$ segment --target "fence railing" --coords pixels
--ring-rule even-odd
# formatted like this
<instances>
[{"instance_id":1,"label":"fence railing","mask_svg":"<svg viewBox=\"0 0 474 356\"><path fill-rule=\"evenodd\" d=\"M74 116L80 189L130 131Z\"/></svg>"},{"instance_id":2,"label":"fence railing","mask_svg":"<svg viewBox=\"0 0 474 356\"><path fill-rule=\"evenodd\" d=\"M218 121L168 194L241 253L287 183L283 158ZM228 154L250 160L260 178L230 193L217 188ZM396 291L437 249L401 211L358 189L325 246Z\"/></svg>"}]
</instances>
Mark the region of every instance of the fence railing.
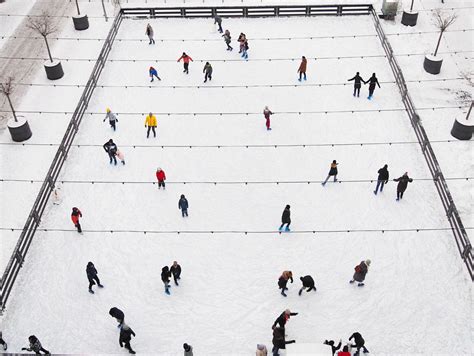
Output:
<instances>
[{"instance_id":1,"label":"fence railing","mask_svg":"<svg viewBox=\"0 0 474 356\"><path fill-rule=\"evenodd\" d=\"M262 6L233 6L211 7L162 7L122 8L123 16L130 17L163 18L174 18L185 17L189 18L198 17L212 17L217 15L224 17L266 17L289 16L312 16L323 15L327 16L358 15L370 15L372 5L368 4L352 4L350 5L284 5Z\"/></svg>"},{"instance_id":2,"label":"fence railing","mask_svg":"<svg viewBox=\"0 0 474 356\"><path fill-rule=\"evenodd\" d=\"M28 251L37 228L40 223L42 215L55 184L66 159L72 143L77 132L85 111L106 61L116 35L120 26L123 16L120 11L114 21L91 74L71 119L58 149L24 226L23 230L20 236L0 282L0 313L4 310L14 284Z\"/></svg>"},{"instance_id":3,"label":"fence railing","mask_svg":"<svg viewBox=\"0 0 474 356\"><path fill-rule=\"evenodd\" d=\"M401 94L403 103L405 107L427 163L444 208L461 257L465 263L472 280L474 281L474 262L471 244L450 192L447 184L429 140L424 128L417 113L408 91L402 72L395 58L391 47L384 32L375 9L372 8L371 11L377 33L380 39Z\"/></svg>"}]
</instances>

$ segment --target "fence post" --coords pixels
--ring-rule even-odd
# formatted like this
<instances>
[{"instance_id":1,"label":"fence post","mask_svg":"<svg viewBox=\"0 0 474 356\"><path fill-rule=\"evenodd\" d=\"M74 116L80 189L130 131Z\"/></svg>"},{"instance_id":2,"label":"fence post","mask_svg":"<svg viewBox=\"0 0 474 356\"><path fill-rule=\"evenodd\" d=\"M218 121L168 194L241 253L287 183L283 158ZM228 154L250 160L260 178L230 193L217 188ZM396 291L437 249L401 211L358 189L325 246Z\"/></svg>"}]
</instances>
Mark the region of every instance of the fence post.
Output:
<instances>
[{"instance_id":1,"label":"fence post","mask_svg":"<svg viewBox=\"0 0 474 356\"><path fill-rule=\"evenodd\" d=\"M471 252L472 247L470 243L467 243L464 247L464 249L461 254L461 255L464 260L468 258L468 257Z\"/></svg>"},{"instance_id":2,"label":"fence post","mask_svg":"<svg viewBox=\"0 0 474 356\"><path fill-rule=\"evenodd\" d=\"M343 11L343 7L342 5L338 5L337 8L337 16L341 16Z\"/></svg>"},{"instance_id":3,"label":"fence post","mask_svg":"<svg viewBox=\"0 0 474 356\"><path fill-rule=\"evenodd\" d=\"M244 7L243 10L243 15L244 17L248 17L248 7Z\"/></svg>"}]
</instances>

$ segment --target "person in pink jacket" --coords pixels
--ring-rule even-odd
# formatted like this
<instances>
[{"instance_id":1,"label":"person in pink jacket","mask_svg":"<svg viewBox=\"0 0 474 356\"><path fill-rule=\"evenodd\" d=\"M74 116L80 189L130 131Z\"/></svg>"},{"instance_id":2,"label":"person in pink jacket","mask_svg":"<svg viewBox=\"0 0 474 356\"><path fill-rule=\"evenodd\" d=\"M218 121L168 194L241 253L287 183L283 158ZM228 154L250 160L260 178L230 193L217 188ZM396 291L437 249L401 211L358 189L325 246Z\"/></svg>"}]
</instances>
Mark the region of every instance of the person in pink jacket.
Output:
<instances>
[{"instance_id":1,"label":"person in pink jacket","mask_svg":"<svg viewBox=\"0 0 474 356\"><path fill-rule=\"evenodd\" d=\"M184 52L183 52L182 56L176 61L179 62L182 60L183 60L184 68L183 72L187 74L189 74L189 62L194 60Z\"/></svg>"}]
</instances>

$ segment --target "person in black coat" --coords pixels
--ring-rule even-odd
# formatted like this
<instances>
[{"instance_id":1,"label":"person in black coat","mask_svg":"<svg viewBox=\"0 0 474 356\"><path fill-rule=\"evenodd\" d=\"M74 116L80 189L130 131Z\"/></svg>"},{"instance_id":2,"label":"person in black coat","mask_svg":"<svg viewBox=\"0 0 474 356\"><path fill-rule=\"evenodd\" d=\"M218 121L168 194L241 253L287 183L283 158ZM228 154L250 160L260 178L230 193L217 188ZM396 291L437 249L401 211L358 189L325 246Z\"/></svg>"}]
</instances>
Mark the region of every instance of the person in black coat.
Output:
<instances>
[{"instance_id":1,"label":"person in black coat","mask_svg":"<svg viewBox=\"0 0 474 356\"><path fill-rule=\"evenodd\" d=\"M282 214L282 218L281 219L282 223L280 227L279 228L280 232L282 230L285 224L286 224L285 232L286 231L290 231L289 227L291 223L291 221L290 214L291 216L290 209L290 205L286 205L286 206Z\"/></svg>"},{"instance_id":2,"label":"person in black coat","mask_svg":"<svg viewBox=\"0 0 474 356\"><path fill-rule=\"evenodd\" d=\"M94 291L92 290L92 286L96 284L94 283L97 282L98 287L103 288L103 285L101 284L99 279L97 275L98 273L93 263L92 262L88 262L86 269L87 279L88 277L89 283L89 292L94 295Z\"/></svg>"},{"instance_id":3,"label":"person in black coat","mask_svg":"<svg viewBox=\"0 0 474 356\"><path fill-rule=\"evenodd\" d=\"M357 286L364 286L364 282L367 272L368 274L368 269L371 263L371 259L368 259L364 261L359 262L361 263L355 267L355 272L353 276L353 279L349 281L352 285L355 281L359 282Z\"/></svg>"},{"instance_id":4,"label":"person in black coat","mask_svg":"<svg viewBox=\"0 0 474 356\"><path fill-rule=\"evenodd\" d=\"M356 347L357 349L356 354L355 352L354 356L358 356L361 348L362 348L364 353L369 353L369 352L365 346L365 341L361 335L360 333L356 332L354 333L353 333L349 339L349 341L353 339L354 339L355 345L351 345L352 347Z\"/></svg>"},{"instance_id":5,"label":"person in black coat","mask_svg":"<svg viewBox=\"0 0 474 356\"><path fill-rule=\"evenodd\" d=\"M176 262L178 261L174 261L172 266L170 268L170 272L173 277L175 285L178 286L178 280L180 280L181 268L181 266Z\"/></svg>"},{"instance_id":6,"label":"person in black coat","mask_svg":"<svg viewBox=\"0 0 474 356\"><path fill-rule=\"evenodd\" d=\"M28 337L29 343L29 347L27 348L23 347L22 350L25 351L32 351L36 353L34 354L41 354L41 352L42 352L47 355L51 354L50 353L49 351L43 348L41 343L38 338L34 335L32 335Z\"/></svg>"},{"instance_id":7,"label":"person in black coat","mask_svg":"<svg viewBox=\"0 0 474 356\"><path fill-rule=\"evenodd\" d=\"M109 311L109 315L110 315L115 318L116 318L117 322L119 322L119 323L118 327L122 327L121 326L124 322L124 313L119 309L115 307L112 307Z\"/></svg>"},{"instance_id":8,"label":"person in black coat","mask_svg":"<svg viewBox=\"0 0 474 356\"><path fill-rule=\"evenodd\" d=\"M104 150L108 153L110 160L110 165L114 160L114 164L117 165L116 155L117 153L117 146L113 141L111 138L110 140L106 142L103 146Z\"/></svg>"},{"instance_id":9,"label":"person in black coat","mask_svg":"<svg viewBox=\"0 0 474 356\"><path fill-rule=\"evenodd\" d=\"M386 164L385 163L384 167L378 170L378 175L376 188L374 192L375 195L377 195L380 186L380 192L384 191L383 190L384 184L387 184L389 179L388 165Z\"/></svg>"},{"instance_id":10,"label":"person in black coat","mask_svg":"<svg viewBox=\"0 0 474 356\"><path fill-rule=\"evenodd\" d=\"M291 316L295 316L299 314L297 313L293 313L288 309L287 309L281 313L277 318L273 324L271 329L275 329L278 323L279 327L280 327L284 329L287 321L289 320Z\"/></svg>"},{"instance_id":11,"label":"person in black coat","mask_svg":"<svg viewBox=\"0 0 474 356\"><path fill-rule=\"evenodd\" d=\"M337 346L334 346L335 342L332 340L325 340L323 344L331 346L333 356L334 354L335 356L336 351L340 349L342 344L342 340L340 340Z\"/></svg>"},{"instance_id":12,"label":"person in black coat","mask_svg":"<svg viewBox=\"0 0 474 356\"><path fill-rule=\"evenodd\" d=\"M298 294L301 296L302 292L306 287L308 289L305 291L309 292L313 290L316 291L315 283L313 278L309 275L303 277L299 277L302 282L302 288L300 289Z\"/></svg>"},{"instance_id":13,"label":"person in black coat","mask_svg":"<svg viewBox=\"0 0 474 356\"><path fill-rule=\"evenodd\" d=\"M171 276L171 273L168 266L164 266L162 269L161 278L165 286L165 293L169 295L170 295L170 291L169 290L170 286L169 284Z\"/></svg>"},{"instance_id":14,"label":"person in black coat","mask_svg":"<svg viewBox=\"0 0 474 356\"><path fill-rule=\"evenodd\" d=\"M365 84L369 83L369 94L368 98L370 101L372 97L376 86L377 84L380 89L380 85L377 78L375 73L374 72L372 76L367 82L366 80Z\"/></svg>"},{"instance_id":15,"label":"person in black coat","mask_svg":"<svg viewBox=\"0 0 474 356\"><path fill-rule=\"evenodd\" d=\"M178 203L178 207L182 212L182 217L188 216L188 212L187 212L189 205L187 199L186 199L184 194L182 194Z\"/></svg>"},{"instance_id":16,"label":"person in black coat","mask_svg":"<svg viewBox=\"0 0 474 356\"><path fill-rule=\"evenodd\" d=\"M330 166L330 170L327 177L326 177L325 181L321 183L324 187L328 180L331 176L334 176L334 182L337 182L338 167L337 169L338 164L336 160L333 160L333 161Z\"/></svg>"},{"instance_id":17,"label":"person in black coat","mask_svg":"<svg viewBox=\"0 0 474 356\"><path fill-rule=\"evenodd\" d=\"M136 354L136 352L132 349L130 343L132 334L135 338L136 335L132 329L127 325L123 323L120 330L119 343L120 347L124 347L128 350L130 354Z\"/></svg>"},{"instance_id":18,"label":"person in black coat","mask_svg":"<svg viewBox=\"0 0 474 356\"><path fill-rule=\"evenodd\" d=\"M273 337L272 342L273 346L272 350L273 356L278 356L279 354L279 350L282 349L286 349L286 345L289 344L295 343L295 340L286 341L285 338L285 329L281 327L275 327L273 331Z\"/></svg>"},{"instance_id":19,"label":"person in black coat","mask_svg":"<svg viewBox=\"0 0 474 356\"><path fill-rule=\"evenodd\" d=\"M0 330L0 345L2 345L4 351L6 351L8 349L8 345L7 344L3 338L2 332Z\"/></svg>"},{"instance_id":20,"label":"person in black coat","mask_svg":"<svg viewBox=\"0 0 474 356\"><path fill-rule=\"evenodd\" d=\"M354 81L354 89L353 96L356 96L356 92L357 93L357 97L359 97L361 85L361 82L365 82L361 77L359 74L359 72L357 72L355 76L347 81Z\"/></svg>"},{"instance_id":21,"label":"person in black coat","mask_svg":"<svg viewBox=\"0 0 474 356\"><path fill-rule=\"evenodd\" d=\"M397 182L398 182L397 189L397 196L396 200L398 201L403 198L404 191L408 188L407 187L408 183L413 181L413 179L408 177L408 173L406 172L400 177L393 180Z\"/></svg>"}]
</instances>

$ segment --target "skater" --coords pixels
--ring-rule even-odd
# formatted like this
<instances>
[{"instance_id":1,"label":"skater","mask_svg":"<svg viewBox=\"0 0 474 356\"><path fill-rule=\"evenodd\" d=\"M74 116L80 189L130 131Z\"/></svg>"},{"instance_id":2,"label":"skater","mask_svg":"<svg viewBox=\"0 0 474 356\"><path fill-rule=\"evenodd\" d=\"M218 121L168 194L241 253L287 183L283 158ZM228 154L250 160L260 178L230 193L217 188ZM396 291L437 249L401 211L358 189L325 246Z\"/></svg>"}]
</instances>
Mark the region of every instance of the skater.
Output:
<instances>
[{"instance_id":1,"label":"skater","mask_svg":"<svg viewBox=\"0 0 474 356\"><path fill-rule=\"evenodd\" d=\"M41 352L45 352L43 353L49 355L50 353L49 351L43 348L41 343L35 335L32 335L28 337L29 343L29 347L27 348L24 347L20 350L27 351L32 351L36 353L34 354L41 354Z\"/></svg>"},{"instance_id":2,"label":"skater","mask_svg":"<svg viewBox=\"0 0 474 356\"><path fill-rule=\"evenodd\" d=\"M305 56L302 56L302 60L297 72L299 73L299 79L297 79L301 82L303 75L303 77L306 82L306 76L307 60Z\"/></svg>"},{"instance_id":3,"label":"skater","mask_svg":"<svg viewBox=\"0 0 474 356\"><path fill-rule=\"evenodd\" d=\"M408 173L406 172L400 177L393 180L397 182L398 182L397 189L397 196L396 201L398 201L403 198L404 191L407 189L407 185L413 181L413 179L408 177Z\"/></svg>"},{"instance_id":4,"label":"skater","mask_svg":"<svg viewBox=\"0 0 474 356\"><path fill-rule=\"evenodd\" d=\"M379 187L380 187L380 192L384 191L383 190L384 184L387 184L389 179L388 165L386 164L385 163L384 167L378 170L378 175L376 187L374 194L377 195Z\"/></svg>"},{"instance_id":5,"label":"skater","mask_svg":"<svg viewBox=\"0 0 474 356\"><path fill-rule=\"evenodd\" d=\"M170 287L169 283L170 281L171 273L168 266L164 266L162 269L161 278L164 284L165 288L165 293L169 295L170 295L169 289Z\"/></svg>"},{"instance_id":6,"label":"skater","mask_svg":"<svg viewBox=\"0 0 474 356\"><path fill-rule=\"evenodd\" d=\"M373 73L371 78L369 78L369 80L365 82L365 84L369 83L369 94L368 98L370 101L372 97L376 86L377 84L380 89L380 85L377 78L375 73Z\"/></svg>"},{"instance_id":7,"label":"skater","mask_svg":"<svg viewBox=\"0 0 474 356\"><path fill-rule=\"evenodd\" d=\"M290 229L289 227L291 223L291 219L290 216L291 214L290 209L290 205L286 205L286 206L282 214L282 218L281 219L282 223L280 227L279 226L279 231L283 231L283 227L286 223L286 226L285 231L289 233Z\"/></svg>"},{"instance_id":8,"label":"skater","mask_svg":"<svg viewBox=\"0 0 474 356\"><path fill-rule=\"evenodd\" d=\"M183 346L184 352L184 356L193 356L193 347L190 345L186 343L184 343Z\"/></svg>"},{"instance_id":9,"label":"skater","mask_svg":"<svg viewBox=\"0 0 474 356\"><path fill-rule=\"evenodd\" d=\"M339 344L336 346L334 346L335 342L332 340L326 340L325 339L324 344L327 345L331 346L332 351L332 355L334 356L337 350L339 350L342 344L342 340L339 340Z\"/></svg>"},{"instance_id":10,"label":"skater","mask_svg":"<svg viewBox=\"0 0 474 356\"><path fill-rule=\"evenodd\" d=\"M106 151L108 155L110 160L110 163L111 165L113 160L114 162L114 164L117 165L116 155L117 149L118 149L116 144L114 143L112 139L108 140L103 146L104 150Z\"/></svg>"},{"instance_id":11,"label":"skater","mask_svg":"<svg viewBox=\"0 0 474 356\"><path fill-rule=\"evenodd\" d=\"M222 25L222 19L221 17L216 15L214 18L215 19L214 24L217 24L218 26L218 30L221 34L223 32Z\"/></svg>"},{"instance_id":12,"label":"skater","mask_svg":"<svg viewBox=\"0 0 474 356\"><path fill-rule=\"evenodd\" d=\"M88 262L86 269L87 279L88 277L89 283L89 292L94 295L94 291L92 290L92 286L96 284L96 281L99 288L103 288L104 287L100 282L100 280L97 275L98 273L93 263L92 262Z\"/></svg>"},{"instance_id":13,"label":"skater","mask_svg":"<svg viewBox=\"0 0 474 356\"><path fill-rule=\"evenodd\" d=\"M82 213L81 212L77 207L74 207L72 208L71 219L74 225L79 233L82 233L82 229L81 227L79 218L82 217Z\"/></svg>"},{"instance_id":14,"label":"skater","mask_svg":"<svg viewBox=\"0 0 474 356\"><path fill-rule=\"evenodd\" d=\"M119 159L124 166L125 164L125 160L123 152L119 150L117 150L116 155Z\"/></svg>"},{"instance_id":15,"label":"skater","mask_svg":"<svg viewBox=\"0 0 474 356\"><path fill-rule=\"evenodd\" d=\"M53 205L58 205L60 204L62 200L60 190L61 190L60 187L55 187L52 193L52 199Z\"/></svg>"},{"instance_id":16,"label":"skater","mask_svg":"<svg viewBox=\"0 0 474 356\"><path fill-rule=\"evenodd\" d=\"M275 321L273 325L272 326L272 330L273 328L274 330L278 323L279 327L280 327L284 329L287 321L290 319L290 316L295 316L299 314L297 313L293 313L288 309L287 309L281 313Z\"/></svg>"},{"instance_id":17,"label":"skater","mask_svg":"<svg viewBox=\"0 0 474 356\"><path fill-rule=\"evenodd\" d=\"M357 92L357 97L359 97L361 86L361 82L365 82L359 74L359 72L357 72L355 76L347 81L354 81L354 89L353 96L355 97Z\"/></svg>"},{"instance_id":18,"label":"skater","mask_svg":"<svg viewBox=\"0 0 474 356\"><path fill-rule=\"evenodd\" d=\"M222 36L223 37L224 37L225 42L227 46L227 50L230 51L234 50L232 49L234 48L230 46L231 40L231 35L229 30L227 28Z\"/></svg>"},{"instance_id":19,"label":"skater","mask_svg":"<svg viewBox=\"0 0 474 356\"><path fill-rule=\"evenodd\" d=\"M359 265L358 265L354 268L355 272L353 276L353 278L350 282L351 284L357 281L359 287L364 286L364 282L367 272L368 274L368 269L371 263L371 259L368 259L364 261L361 261Z\"/></svg>"},{"instance_id":20,"label":"skater","mask_svg":"<svg viewBox=\"0 0 474 356\"><path fill-rule=\"evenodd\" d=\"M147 128L148 126L147 133L147 138L149 138L150 130L153 131L153 134L156 139L156 133L157 121L155 116L150 112L147 116L145 120L145 128Z\"/></svg>"},{"instance_id":21,"label":"skater","mask_svg":"<svg viewBox=\"0 0 474 356\"><path fill-rule=\"evenodd\" d=\"M132 329L127 325L124 323L122 323L120 330L119 343L120 347L124 347L128 350L130 354L136 354L136 352L132 349L130 343L132 334L135 338L136 335Z\"/></svg>"},{"instance_id":22,"label":"skater","mask_svg":"<svg viewBox=\"0 0 474 356\"><path fill-rule=\"evenodd\" d=\"M149 40L149 45L151 44L155 44L155 40L153 39L154 35L154 32L152 27L148 22L146 29L146 35L148 36Z\"/></svg>"},{"instance_id":23,"label":"skater","mask_svg":"<svg viewBox=\"0 0 474 356\"><path fill-rule=\"evenodd\" d=\"M299 291L299 295L300 297L302 293L305 288L307 288L307 290L305 291L309 292L313 290L316 291L315 283L313 278L309 275L302 277L300 277L301 283L302 281L302 286Z\"/></svg>"},{"instance_id":24,"label":"skater","mask_svg":"<svg viewBox=\"0 0 474 356\"><path fill-rule=\"evenodd\" d=\"M8 345L7 344L3 338L2 332L0 330L0 346L1 344L3 349L5 352L8 348Z\"/></svg>"},{"instance_id":25,"label":"skater","mask_svg":"<svg viewBox=\"0 0 474 356\"><path fill-rule=\"evenodd\" d=\"M183 52L182 56L176 61L179 62L180 62L181 58L183 61L184 68L183 72L187 74L189 74L189 62L194 60L184 52Z\"/></svg>"},{"instance_id":26,"label":"skater","mask_svg":"<svg viewBox=\"0 0 474 356\"><path fill-rule=\"evenodd\" d=\"M161 168L157 168L156 175L156 177L158 181L158 188L159 190L162 186L164 190L165 188L165 183L166 177L165 173Z\"/></svg>"},{"instance_id":27,"label":"skater","mask_svg":"<svg viewBox=\"0 0 474 356\"><path fill-rule=\"evenodd\" d=\"M357 349L354 355L354 356L358 356L361 348L362 348L364 353L369 353L369 352L365 346L364 347L365 341L359 332L354 332L349 339L349 341L353 339L354 339L355 345L351 345L352 347L356 347Z\"/></svg>"},{"instance_id":28,"label":"skater","mask_svg":"<svg viewBox=\"0 0 474 356\"><path fill-rule=\"evenodd\" d=\"M270 116L274 114L273 113L271 110L269 110L268 106L265 106L263 113L266 121L266 125L267 131L270 130L272 130L270 126Z\"/></svg>"},{"instance_id":29,"label":"skater","mask_svg":"<svg viewBox=\"0 0 474 356\"><path fill-rule=\"evenodd\" d=\"M290 271L284 271L280 277L279 276L278 285L280 290L281 288L281 293L284 297L288 297L287 296L285 293L286 290L288 290L287 286L288 280L290 280L292 284L293 282L292 272Z\"/></svg>"},{"instance_id":30,"label":"skater","mask_svg":"<svg viewBox=\"0 0 474 356\"><path fill-rule=\"evenodd\" d=\"M337 356L351 356L351 352L349 350L349 346L345 345L342 350L338 352Z\"/></svg>"},{"instance_id":31,"label":"skater","mask_svg":"<svg viewBox=\"0 0 474 356\"><path fill-rule=\"evenodd\" d=\"M273 334L272 345L273 343L272 354L274 356L276 356L280 355L279 352L280 349L286 349L286 345L289 344L295 343L295 340L286 341L285 338L285 329L281 327L277 327L273 329Z\"/></svg>"},{"instance_id":32,"label":"skater","mask_svg":"<svg viewBox=\"0 0 474 356\"><path fill-rule=\"evenodd\" d=\"M188 216L188 210L187 212L189 205L187 199L186 199L184 194L182 194L178 203L178 208L180 209L182 213L182 217Z\"/></svg>"},{"instance_id":33,"label":"skater","mask_svg":"<svg viewBox=\"0 0 474 356\"><path fill-rule=\"evenodd\" d=\"M119 324L118 323L118 327L121 327L124 322L124 313L119 309L115 307L112 307L109 311L109 315L110 315L116 319Z\"/></svg>"},{"instance_id":34,"label":"skater","mask_svg":"<svg viewBox=\"0 0 474 356\"><path fill-rule=\"evenodd\" d=\"M154 76L155 77L160 81L161 81L161 79L158 75L157 70L152 66L150 66L149 71L149 75L151 79L150 83L151 82L155 81L154 80Z\"/></svg>"},{"instance_id":35,"label":"skater","mask_svg":"<svg viewBox=\"0 0 474 356\"><path fill-rule=\"evenodd\" d=\"M209 81L213 80L212 79L212 74L213 70L211 64L208 62L207 61L203 69L203 73L205 73L204 82L205 84L209 78Z\"/></svg>"},{"instance_id":36,"label":"skater","mask_svg":"<svg viewBox=\"0 0 474 356\"><path fill-rule=\"evenodd\" d=\"M266 345L262 344L257 344L256 356L266 356L268 355L268 351L267 350Z\"/></svg>"},{"instance_id":37,"label":"skater","mask_svg":"<svg viewBox=\"0 0 474 356\"><path fill-rule=\"evenodd\" d=\"M242 53L244 48L244 44L246 40L246 35L244 33L240 33L239 38L238 36L238 41L240 45L239 52L240 53Z\"/></svg>"},{"instance_id":38,"label":"skater","mask_svg":"<svg viewBox=\"0 0 474 356\"><path fill-rule=\"evenodd\" d=\"M243 44L243 49L241 57L245 59L246 60L248 60L248 50L249 48L248 41L246 38Z\"/></svg>"},{"instance_id":39,"label":"skater","mask_svg":"<svg viewBox=\"0 0 474 356\"><path fill-rule=\"evenodd\" d=\"M104 119L103 120L104 123L106 119L109 119L109 123L113 130L116 131L116 122L118 122L118 120L116 116L111 110L112 109L108 108L106 110L106 115Z\"/></svg>"},{"instance_id":40,"label":"skater","mask_svg":"<svg viewBox=\"0 0 474 356\"><path fill-rule=\"evenodd\" d=\"M334 182L337 182L337 178L338 170L337 168L338 164L335 159L333 161L330 166L330 170L328 174L328 175L325 180L322 184L324 187L330 177L333 176L334 176Z\"/></svg>"},{"instance_id":41,"label":"skater","mask_svg":"<svg viewBox=\"0 0 474 356\"><path fill-rule=\"evenodd\" d=\"M173 277L175 285L179 287L178 280L180 280L181 268L181 267L176 260L174 261L172 266L170 268L170 272Z\"/></svg>"}]
</instances>

